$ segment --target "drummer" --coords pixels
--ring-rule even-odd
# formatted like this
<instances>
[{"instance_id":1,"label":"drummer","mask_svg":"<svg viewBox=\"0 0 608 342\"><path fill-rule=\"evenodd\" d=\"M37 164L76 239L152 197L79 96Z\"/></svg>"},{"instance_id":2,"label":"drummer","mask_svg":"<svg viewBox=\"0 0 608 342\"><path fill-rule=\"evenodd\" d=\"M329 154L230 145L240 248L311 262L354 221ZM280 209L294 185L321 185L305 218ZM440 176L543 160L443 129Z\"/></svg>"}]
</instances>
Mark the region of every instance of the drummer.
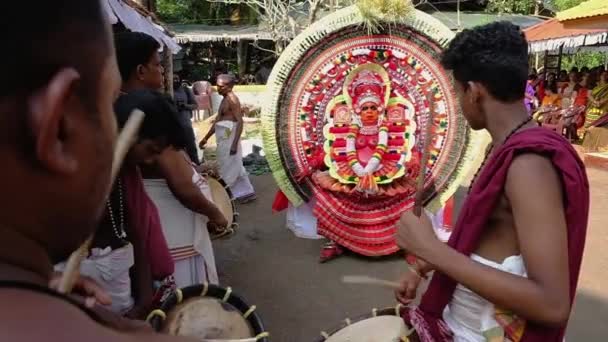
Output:
<instances>
[{"instance_id":1,"label":"drummer","mask_svg":"<svg viewBox=\"0 0 608 342\"><path fill-rule=\"evenodd\" d=\"M149 330L116 330L103 324L109 322L86 307L48 288L53 263L63 260L89 236L97 226L109 191L113 148L117 130L111 104L120 90L120 78L116 67L109 26L99 1L58 0L38 2L33 12L29 2L15 2L11 10L0 12L0 29L11 34L4 37L6 45L11 47L11 54L0 54L3 76L0 86L0 136L2 140L0 155L3 165L0 181L3 196L0 212L0 299L5 309L0 311L0 341L188 341L180 338L152 334ZM14 30L23 18L14 13L27 13L35 25L23 30ZM84 289L90 294L100 293L89 283Z\"/></svg>"},{"instance_id":2,"label":"drummer","mask_svg":"<svg viewBox=\"0 0 608 342\"><path fill-rule=\"evenodd\" d=\"M157 268L161 263L166 273L173 274L173 267L169 255L165 253L164 260L154 260L159 256L158 250L168 249L160 231L160 244L150 245L152 231L144 201L140 178L137 164L156 158L165 149L175 147L183 147L186 143L181 134L181 128L176 114L171 116L172 104L159 92L143 90L130 93L119 98L114 107L119 127L123 127L131 112L136 108L146 112L136 142L127 154L122 169L107 201L102 221L96 232L89 255L81 264L80 273L89 276L97 282L108 292L112 299L111 310L131 318L143 319L153 309L153 281L151 259ZM55 268L62 271L65 266L63 262Z\"/></svg>"},{"instance_id":3,"label":"drummer","mask_svg":"<svg viewBox=\"0 0 608 342\"><path fill-rule=\"evenodd\" d=\"M498 340L529 341L562 341L564 336L577 284L583 254L589 207L589 190L584 165L568 141L551 131L537 127L531 121L523 102L528 66L528 45L523 34L517 26L507 22L497 22L462 31L452 41L442 57L442 66L453 71L458 96L466 119L474 130L487 129L492 138L492 148L474 179L457 224L447 245L435 238L428 217L418 218L409 213L403 215L398 225L397 243L419 257L413 271L405 277L397 294L399 301L408 302L414 298L420 279L432 270L436 271L419 307L410 314L419 334L426 341L432 335L434 341L485 341L492 336Z\"/></svg>"},{"instance_id":4,"label":"drummer","mask_svg":"<svg viewBox=\"0 0 608 342\"><path fill-rule=\"evenodd\" d=\"M227 220L211 200L204 195L199 186L201 180L198 172L194 169L182 148L168 148L148 163L140 164L147 193L158 209L163 232L169 244L170 252L175 262L174 278L178 288L204 282L219 283L212 246L205 222L209 220L210 226L226 228ZM160 46L154 38L146 34L137 32L125 32L116 36L117 59L123 83L122 89L124 93L145 89L160 89L163 85L162 81L163 77L158 52ZM175 108L167 108L167 114L176 113Z\"/></svg>"}]
</instances>

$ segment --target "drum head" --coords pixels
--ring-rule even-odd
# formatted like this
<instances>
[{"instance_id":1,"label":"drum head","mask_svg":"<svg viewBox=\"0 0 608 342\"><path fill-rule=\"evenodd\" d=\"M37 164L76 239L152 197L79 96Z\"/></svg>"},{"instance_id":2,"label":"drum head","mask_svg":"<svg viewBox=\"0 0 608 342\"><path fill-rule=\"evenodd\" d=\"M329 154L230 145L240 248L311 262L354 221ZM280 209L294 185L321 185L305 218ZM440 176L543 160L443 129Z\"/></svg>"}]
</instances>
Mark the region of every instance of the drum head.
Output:
<instances>
[{"instance_id":1,"label":"drum head","mask_svg":"<svg viewBox=\"0 0 608 342\"><path fill-rule=\"evenodd\" d=\"M227 190L223 184L223 183L212 177L207 177L207 181L215 204L219 209L227 220L229 228L234 222L234 213L231 195Z\"/></svg>"},{"instance_id":2,"label":"drum head","mask_svg":"<svg viewBox=\"0 0 608 342\"><path fill-rule=\"evenodd\" d=\"M403 336L407 335L408 330L402 318L397 316L378 316L359 321L348 326L336 332L324 340L327 342L365 342L388 341L400 341Z\"/></svg>"},{"instance_id":3,"label":"drum head","mask_svg":"<svg viewBox=\"0 0 608 342\"><path fill-rule=\"evenodd\" d=\"M253 330L248 323L239 310L214 298L208 297L198 297L189 299L178 305L168 314L167 320L163 328L163 332L175 336L185 336L197 339L240 339L249 338L255 336Z\"/></svg>"}]
</instances>

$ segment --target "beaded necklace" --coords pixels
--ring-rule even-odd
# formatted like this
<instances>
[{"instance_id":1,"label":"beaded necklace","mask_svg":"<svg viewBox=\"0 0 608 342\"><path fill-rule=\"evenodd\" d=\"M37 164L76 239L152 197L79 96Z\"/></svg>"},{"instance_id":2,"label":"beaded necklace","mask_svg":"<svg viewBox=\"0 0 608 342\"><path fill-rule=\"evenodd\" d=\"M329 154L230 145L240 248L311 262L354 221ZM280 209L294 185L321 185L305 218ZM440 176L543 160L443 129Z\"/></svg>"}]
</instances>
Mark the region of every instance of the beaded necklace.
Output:
<instances>
[{"instance_id":1,"label":"beaded necklace","mask_svg":"<svg viewBox=\"0 0 608 342\"><path fill-rule=\"evenodd\" d=\"M106 203L115 236L121 240L128 238L124 229L124 214L123 197L122 184L120 179L118 179L117 184L118 193L119 197L119 211L120 225L117 225L114 215L113 210L110 199L108 199Z\"/></svg>"}]
</instances>

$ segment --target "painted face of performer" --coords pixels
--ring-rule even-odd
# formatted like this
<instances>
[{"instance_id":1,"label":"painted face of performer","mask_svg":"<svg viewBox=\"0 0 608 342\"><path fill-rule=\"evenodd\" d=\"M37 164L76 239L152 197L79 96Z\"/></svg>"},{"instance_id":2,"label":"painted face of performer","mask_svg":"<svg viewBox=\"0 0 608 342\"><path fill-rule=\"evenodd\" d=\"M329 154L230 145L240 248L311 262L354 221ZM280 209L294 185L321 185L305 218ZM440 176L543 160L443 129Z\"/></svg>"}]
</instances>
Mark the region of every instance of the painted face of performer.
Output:
<instances>
[{"instance_id":1,"label":"painted face of performer","mask_svg":"<svg viewBox=\"0 0 608 342\"><path fill-rule=\"evenodd\" d=\"M364 126L370 126L378 124L379 112L379 106L372 102L365 102L361 107L361 121Z\"/></svg>"}]
</instances>

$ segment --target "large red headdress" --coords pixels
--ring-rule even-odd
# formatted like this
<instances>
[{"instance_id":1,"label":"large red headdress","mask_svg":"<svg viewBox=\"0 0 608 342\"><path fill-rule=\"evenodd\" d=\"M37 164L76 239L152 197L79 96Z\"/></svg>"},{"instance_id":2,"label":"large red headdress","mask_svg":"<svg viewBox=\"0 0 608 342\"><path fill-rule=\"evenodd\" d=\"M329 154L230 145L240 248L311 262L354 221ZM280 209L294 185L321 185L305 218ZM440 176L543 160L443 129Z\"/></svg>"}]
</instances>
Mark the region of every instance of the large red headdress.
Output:
<instances>
[{"instance_id":1,"label":"large red headdress","mask_svg":"<svg viewBox=\"0 0 608 342\"><path fill-rule=\"evenodd\" d=\"M364 64L352 70L344 84L344 94L348 99L356 113L360 113L362 105L366 103L371 103L375 104L380 112L384 110L390 92L388 75L385 69L376 64Z\"/></svg>"}]
</instances>

